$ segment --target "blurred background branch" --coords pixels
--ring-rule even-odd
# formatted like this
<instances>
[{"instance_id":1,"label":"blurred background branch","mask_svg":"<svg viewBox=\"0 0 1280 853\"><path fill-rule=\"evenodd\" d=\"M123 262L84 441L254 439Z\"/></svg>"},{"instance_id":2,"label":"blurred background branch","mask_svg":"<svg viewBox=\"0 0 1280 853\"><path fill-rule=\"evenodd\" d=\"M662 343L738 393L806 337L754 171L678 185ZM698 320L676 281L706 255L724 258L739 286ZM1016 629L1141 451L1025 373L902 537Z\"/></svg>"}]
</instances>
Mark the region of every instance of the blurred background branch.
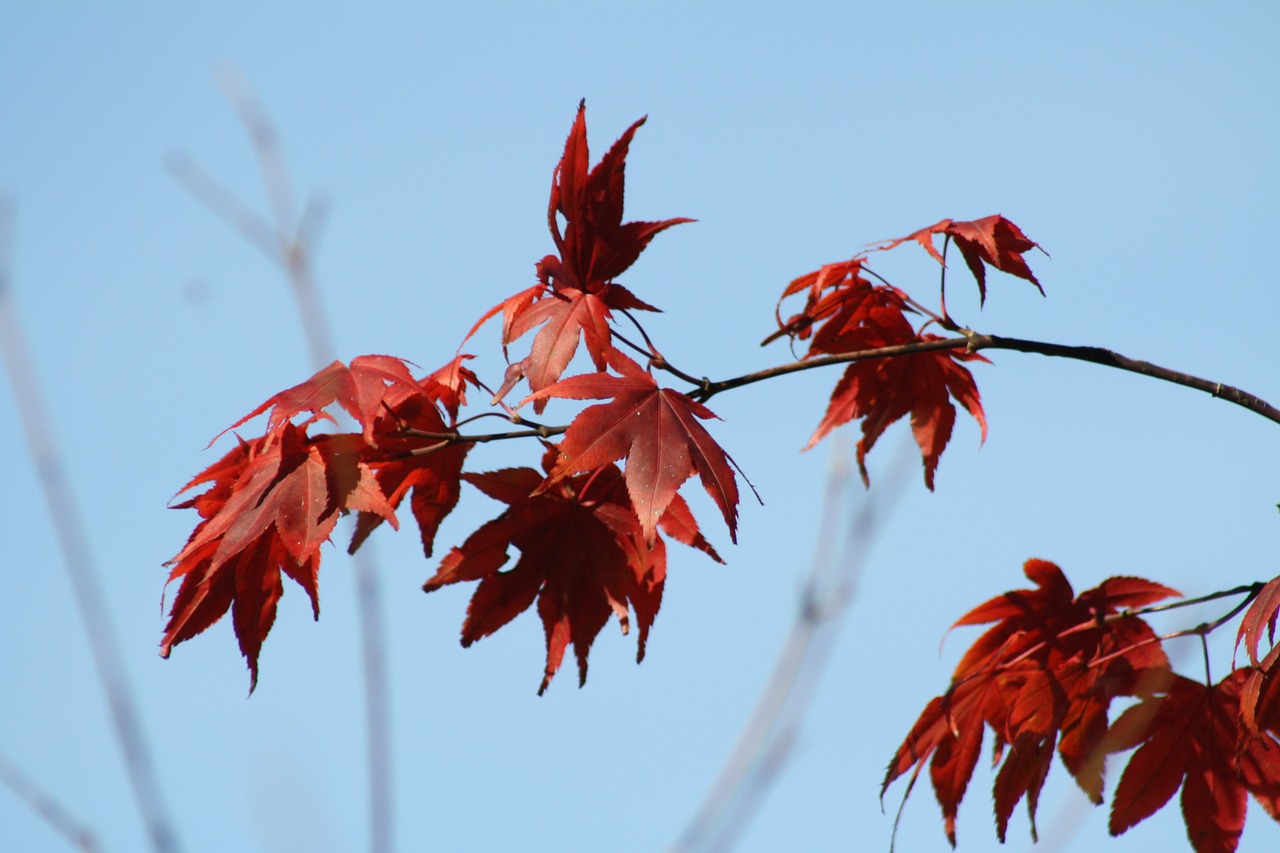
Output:
<instances>
[{"instance_id":1,"label":"blurred background branch","mask_svg":"<svg viewBox=\"0 0 1280 853\"><path fill-rule=\"evenodd\" d=\"M216 75L220 87L243 124L258 160L273 219L266 219L244 204L183 152L170 155L166 164L171 175L196 199L281 269L290 285L307 342L312 369L318 371L337 358L327 315L312 276L311 256L329 207L323 197L309 195L298 218L291 183L274 125L242 76L231 66L221 66ZM386 676L386 639L378 570L372 548L368 542L353 555L360 626L365 695L370 853L392 853L394 838L389 682Z\"/></svg>"},{"instance_id":2,"label":"blurred background branch","mask_svg":"<svg viewBox=\"0 0 1280 853\"><path fill-rule=\"evenodd\" d=\"M87 853L96 853L101 849L94 833L68 812L61 803L21 771L4 756L0 754L0 780L20 799L45 820L50 827L76 848Z\"/></svg>"},{"instance_id":3,"label":"blurred background branch","mask_svg":"<svg viewBox=\"0 0 1280 853\"><path fill-rule=\"evenodd\" d=\"M153 849L159 853L176 853L181 849L163 796L117 635L108 612L104 591L72 487L11 294L10 274L11 204L0 197L0 354L7 368L16 405L26 437L29 455L35 468L75 598L77 609L109 709L115 737L122 751L135 800L146 825ZM52 813L40 808L47 820Z\"/></svg>"},{"instance_id":4,"label":"blurred background branch","mask_svg":"<svg viewBox=\"0 0 1280 853\"><path fill-rule=\"evenodd\" d=\"M794 751L807 712L823 676L842 623L856 595L858 583L878 531L898 501L914 469L915 447L909 440L901 439L884 483L875 490L850 489L852 466L847 433L837 433L832 439L820 526L811 570L804 583L795 620L754 711L704 801L669 853L727 853L736 845Z\"/></svg>"}]
</instances>

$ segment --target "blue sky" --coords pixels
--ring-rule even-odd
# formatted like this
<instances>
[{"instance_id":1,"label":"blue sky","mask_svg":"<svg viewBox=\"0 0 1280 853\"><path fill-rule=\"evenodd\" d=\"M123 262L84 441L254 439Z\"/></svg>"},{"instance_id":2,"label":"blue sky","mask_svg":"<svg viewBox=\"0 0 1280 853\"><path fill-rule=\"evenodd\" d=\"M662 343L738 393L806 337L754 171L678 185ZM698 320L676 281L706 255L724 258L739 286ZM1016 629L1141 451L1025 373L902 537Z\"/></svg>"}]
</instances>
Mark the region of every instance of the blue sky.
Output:
<instances>
[{"instance_id":1,"label":"blue sky","mask_svg":"<svg viewBox=\"0 0 1280 853\"><path fill-rule=\"evenodd\" d=\"M544 220L550 177L579 100L585 96L594 155L643 114L628 167L627 218L697 218L660 236L621 281L664 311L646 328L678 365L717 379L785 361L784 348L760 349L779 291L794 276L941 219L1006 214L1052 254L1030 258L1048 293L997 275L981 313L971 287L952 285L949 308L980 331L1109 348L1280 399L1269 321L1280 313L1275 278L1280 8L1267 3L887 4L386 4L374 11L323 4L220 4L218 10L0 2L0 191L13 203L12 290L88 531L170 809L187 851L345 851L366 849L364 734L353 567L336 546L325 551L318 624L299 589L287 588L254 696L227 623L160 659L162 564L182 546L195 515L164 508L177 487L216 458L206 441L267 397L312 373L298 317L280 273L173 181L163 163L182 151L257 210L268 209L253 151L214 79L218 68L236 68L271 112L298 195L321 193L331 207L313 261L340 357L390 352L431 368L450 358L464 330L490 305L533 282L533 263L552 249ZM792 756L740 840L740 851L886 849L900 785L877 801L884 764L973 635L941 635L964 610L1021 582L1027 557L1056 560L1080 590L1114 574L1139 574L1199 594L1277 575L1276 425L1195 392L1083 364L999 352L976 372L992 430L986 445L963 419L928 494L916 472L866 548L865 573ZM829 448L801 453L838 374L814 371L716 397L717 437L748 473L766 505L744 504L738 547L729 544L706 497L687 492L727 566L678 549L644 665L611 624L593 647L590 682L580 691L567 671L539 699L543 632L533 613L465 651L456 642L469 590L419 591L431 572L412 533L375 536L392 684L396 839L400 850L663 850L678 836L733 745L780 650L816 543ZM8 386L0 394L0 435L10 450L0 486L0 752L95 831L107 851L144 850L145 840ZM1186 840L1176 805L1116 842L1057 765L1041 803L1041 850L1164 850ZM0 836L12 850L61 852L68 846L6 789L0 789ZM959 815L961 850L991 849L990 777L981 766ZM945 844L932 794L921 786L906 809L898 850L938 850ZM935 292L936 265L910 253L885 258L877 269L925 300ZM472 491L441 532L438 555L499 510ZM1241 850L1276 849L1280 831L1253 805ZM899 423L872 456L872 482L891 485L891 459L908 431ZM501 446L472 454L477 469L528 463L529 450ZM475 341L487 377L501 371L493 328ZM1230 661L1230 628L1214 637L1216 679ZM1219 615L1209 610L1158 623L1166 631ZM1194 678L1198 651L1189 639L1175 649ZM1010 830L1011 847L1030 844L1021 811Z\"/></svg>"}]
</instances>

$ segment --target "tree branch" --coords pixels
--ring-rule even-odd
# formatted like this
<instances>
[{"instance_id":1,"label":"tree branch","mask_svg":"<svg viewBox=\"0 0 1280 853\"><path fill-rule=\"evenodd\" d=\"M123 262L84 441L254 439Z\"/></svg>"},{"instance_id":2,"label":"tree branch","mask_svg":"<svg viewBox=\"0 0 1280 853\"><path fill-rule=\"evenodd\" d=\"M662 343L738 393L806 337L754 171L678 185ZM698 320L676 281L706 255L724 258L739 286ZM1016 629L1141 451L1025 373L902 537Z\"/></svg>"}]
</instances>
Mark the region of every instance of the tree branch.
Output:
<instances>
[{"instance_id":1,"label":"tree branch","mask_svg":"<svg viewBox=\"0 0 1280 853\"><path fill-rule=\"evenodd\" d=\"M976 349L989 348L1002 349L1075 359L1136 373L1202 391L1240 406L1280 424L1280 410L1258 397L1235 387L1166 368L1144 361L1133 359L1100 347L1063 345L991 335L974 335Z\"/></svg>"},{"instance_id":2,"label":"tree branch","mask_svg":"<svg viewBox=\"0 0 1280 853\"><path fill-rule=\"evenodd\" d=\"M877 358L885 358L948 349L965 349L970 352L988 349L1002 349L1078 360L1132 372L1199 390L1245 408L1274 422L1280 423L1280 410L1255 395L1235 387L1125 356L1100 347L1064 345L967 331L964 337L920 341L798 361L723 380L708 382L689 392L689 396L703 403L718 393L775 377L834 364L843 364Z\"/></svg>"}]
</instances>

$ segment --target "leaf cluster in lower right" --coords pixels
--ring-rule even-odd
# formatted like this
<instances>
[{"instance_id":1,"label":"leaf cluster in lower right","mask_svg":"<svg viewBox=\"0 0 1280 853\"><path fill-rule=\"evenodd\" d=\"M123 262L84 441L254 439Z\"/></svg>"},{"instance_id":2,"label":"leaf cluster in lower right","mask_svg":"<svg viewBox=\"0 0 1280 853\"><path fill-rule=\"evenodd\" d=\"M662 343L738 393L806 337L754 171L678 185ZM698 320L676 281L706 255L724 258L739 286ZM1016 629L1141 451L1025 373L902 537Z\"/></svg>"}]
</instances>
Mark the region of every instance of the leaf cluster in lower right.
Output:
<instances>
[{"instance_id":1,"label":"leaf cluster in lower right","mask_svg":"<svg viewBox=\"0 0 1280 853\"><path fill-rule=\"evenodd\" d=\"M1102 804L1106 756L1135 749L1113 794L1109 830L1121 834L1167 805L1178 791L1191 845L1200 853L1229 853L1238 847L1250 793L1272 819L1280 821L1280 654L1258 660L1255 645L1249 649L1252 665L1236 669L1216 684L1206 684L1172 673L1160 639L1140 615L1143 608L1180 593L1162 585L1135 577L1113 577L1077 596L1057 565L1033 558L1023 568L1036 588L1010 591L973 609L952 627L994 623L964 655L946 692L930 701L891 761L881 791L909 771L908 796L926 763L950 843L954 848L957 810L976 766L987 727L994 733L993 767L998 767L993 792L997 836L1004 843L1011 811L1025 797L1034 840L1038 799L1055 753L1091 801ZM1246 615L1245 624L1264 622L1274 631L1277 603L1262 595ZM1109 703L1118 697L1136 697L1139 701L1108 724Z\"/></svg>"}]
</instances>

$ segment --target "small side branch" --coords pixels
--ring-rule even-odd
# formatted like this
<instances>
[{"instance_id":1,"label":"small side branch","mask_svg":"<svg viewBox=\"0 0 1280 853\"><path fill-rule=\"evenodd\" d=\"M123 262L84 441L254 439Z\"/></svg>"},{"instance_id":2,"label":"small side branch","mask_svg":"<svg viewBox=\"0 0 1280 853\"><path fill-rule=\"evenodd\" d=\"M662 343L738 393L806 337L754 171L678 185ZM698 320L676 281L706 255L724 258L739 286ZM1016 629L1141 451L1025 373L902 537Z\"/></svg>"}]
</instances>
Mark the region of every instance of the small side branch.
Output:
<instances>
[{"instance_id":1,"label":"small side branch","mask_svg":"<svg viewBox=\"0 0 1280 853\"><path fill-rule=\"evenodd\" d=\"M49 794L38 786L3 756L0 756L0 779L17 797L25 802L59 834L77 849L89 853L95 853L101 849L96 837L90 829L71 815Z\"/></svg>"},{"instance_id":2,"label":"small side branch","mask_svg":"<svg viewBox=\"0 0 1280 853\"><path fill-rule=\"evenodd\" d=\"M531 429L487 434L463 434L457 431L433 432L409 428L401 431L406 436L436 440L440 443L420 452L439 449L453 444L476 443L484 443L503 440L535 437L546 438L565 433L568 428L567 424L559 426L540 426Z\"/></svg>"}]
</instances>

